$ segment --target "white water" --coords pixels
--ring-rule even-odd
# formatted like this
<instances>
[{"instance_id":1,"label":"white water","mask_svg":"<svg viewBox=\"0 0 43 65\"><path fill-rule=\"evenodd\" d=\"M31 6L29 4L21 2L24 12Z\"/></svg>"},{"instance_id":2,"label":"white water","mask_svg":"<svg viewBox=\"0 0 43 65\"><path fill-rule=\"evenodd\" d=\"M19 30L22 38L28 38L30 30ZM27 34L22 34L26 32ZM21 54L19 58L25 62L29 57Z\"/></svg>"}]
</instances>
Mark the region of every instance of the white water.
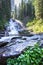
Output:
<instances>
[{"instance_id":1,"label":"white water","mask_svg":"<svg viewBox=\"0 0 43 65\"><path fill-rule=\"evenodd\" d=\"M13 35L16 34L14 35L19 34L16 27L17 25L17 23L15 21L14 23L12 19L10 19L9 23L9 27L10 31L9 32L8 31L9 35Z\"/></svg>"},{"instance_id":2,"label":"white water","mask_svg":"<svg viewBox=\"0 0 43 65\"><path fill-rule=\"evenodd\" d=\"M20 31L21 33L25 28L25 27L21 21L14 19L16 20L10 19L10 21L5 25L6 31L5 32L5 36L10 35L18 35Z\"/></svg>"}]
</instances>

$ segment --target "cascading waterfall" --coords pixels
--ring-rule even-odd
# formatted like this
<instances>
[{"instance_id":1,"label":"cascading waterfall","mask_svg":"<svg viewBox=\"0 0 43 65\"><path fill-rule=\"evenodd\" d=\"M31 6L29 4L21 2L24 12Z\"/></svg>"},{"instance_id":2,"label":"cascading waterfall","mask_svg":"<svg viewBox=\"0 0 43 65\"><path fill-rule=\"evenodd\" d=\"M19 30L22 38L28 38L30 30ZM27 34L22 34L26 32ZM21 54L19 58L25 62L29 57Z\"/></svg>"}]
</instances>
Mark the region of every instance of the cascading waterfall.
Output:
<instances>
[{"instance_id":1,"label":"cascading waterfall","mask_svg":"<svg viewBox=\"0 0 43 65\"><path fill-rule=\"evenodd\" d=\"M7 28L11 31L7 32L10 34L8 35L14 35L15 33L15 35L19 34L18 30L17 29L17 24L14 20L14 23L12 19L10 19L9 23L9 27Z\"/></svg>"},{"instance_id":2,"label":"cascading waterfall","mask_svg":"<svg viewBox=\"0 0 43 65\"><path fill-rule=\"evenodd\" d=\"M9 23L5 25L6 31L5 32L5 36L8 35L18 35L20 34L18 33L23 31L25 27L24 27L22 22L21 24L21 21L15 19L14 21L12 18L11 18L9 22L7 22Z\"/></svg>"}]
</instances>

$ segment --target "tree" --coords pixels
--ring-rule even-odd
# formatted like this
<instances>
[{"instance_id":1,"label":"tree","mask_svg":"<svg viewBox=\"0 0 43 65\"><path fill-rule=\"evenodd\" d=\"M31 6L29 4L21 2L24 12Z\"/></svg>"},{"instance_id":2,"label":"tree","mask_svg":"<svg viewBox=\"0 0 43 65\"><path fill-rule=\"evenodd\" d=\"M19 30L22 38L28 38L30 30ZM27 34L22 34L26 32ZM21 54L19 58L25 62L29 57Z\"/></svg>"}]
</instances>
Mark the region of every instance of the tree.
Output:
<instances>
[{"instance_id":1,"label":"tree","mask_svg":"<svg viewBox=\"0 0 43 65\"><path fill-rule=\"evenodd\" d=\"M21 0L20 8L20 12L19 17L20 15L20 20L23 20L24 16L24 8L23 10L24 6L24 2L25 1Z\"/></svg>"},{"instance_id":2,"label":"tree","mask_svg":"<svg viewBox=\"0 0 43 65\"><path fill-rule=\"evenodd\" d=\"M35 14L37 19L41 19L39 18L43 19L43 0L35 0L35 4L34 2L35 6Z\"/></svg>"},{"instance_id":3,"label":"tree","mask_svg":"<svg viewBox=\"0 0 43 65\"><path fill-rule=\"evenodd\" d=\"M17 6L15 4L15 11L14 16L16 20L17 18Z\"/></svg>"},{"instance_id":4,"label":"tree","mask_svg":"<svg viewBox=\"0 0 43 65\"><path fill-rule=\"evenodd\" d=\"M19 6L19 14L18 18L21 20L22 20L26 17L34 17L35 15L34 16L35 11L34 13L34 8L32 4L32 1L31 0L25 1L26 0L21 0L21 4Z\"/></svg>"},{"instance_id":5,"label":"tree","mask_svg":"<svg viewBox=\"0 0 43 65\"><path fill-rule=\"evenodd\" d=\"M0 0L0 30L3 30L4 28L5 23L10 19L11 11L11 6L10 8L11 4L11 0Z\"/></svg>"},{"instance_id":6,"label":"tree","mask_svg":"<svg viewBox=\"0 0 43 65\"><path fill-rule=\"evenodd\" d=\"M0 1L1 3L0 2L1 7L0 5L1 9L0 8L1 17L0 18L8 20L10 18L11 12L11 6L10 8L11 5L10 0L2 0Z\"/></svg>"}]
</instances>

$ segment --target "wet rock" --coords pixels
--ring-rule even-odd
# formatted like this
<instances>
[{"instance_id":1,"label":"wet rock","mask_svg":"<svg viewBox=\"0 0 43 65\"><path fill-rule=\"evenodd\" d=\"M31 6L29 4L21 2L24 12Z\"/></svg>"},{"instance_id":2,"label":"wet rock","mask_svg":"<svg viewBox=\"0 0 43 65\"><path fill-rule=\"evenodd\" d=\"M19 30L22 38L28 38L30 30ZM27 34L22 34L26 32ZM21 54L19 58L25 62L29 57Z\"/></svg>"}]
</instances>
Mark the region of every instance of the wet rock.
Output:
<instances>
[{"instance_id":1,"label":"wet rock","mask_svg":"<svg viewBox=\"0 0 43 65\"><path fill-rule=\"evenodd\" d=\"M33 46L40 40L41 45L40 45L42 48L43 44L43 40L40 39L42 38L38 35L35 35L30 37L28 36L21 36L21 39L20 37L16 38L15 37L10 39L12 39L12 42L11 42L4 47L0 48L0 56L1 60L3 58L5 58L13 57L13 58L18 55L21 54L22 51L29 46ZM20 44L19 45L19 43L20 43ZM2 57L2 58L1 58L1 57Z\"/></svg>"},{"instance_id":2,"label":"wet rock","mask_svg":"<svg viewBox=\"0 0 43 65\"><path fill-rule=\"evenodd\" d=\"M40 39L40 36L39 35L35 35L31 37L32 40L36 40Z\"/></svg>"},{"instance_id":3,"label":"wet rock","mask_svg":"<svg viewBox=\"0 0 43 65\"><path fill-rule=\"evenodd\" d=\"M43 40L40 40L40 47L43 48Z\"/></svg>"},{"instance_id":4,"label":"wet rock","mask_svg":"<svg viewBox=\"0 0 43 65\"><path fill-rule=\"evenodd\" d=\"M0 48L3 47L9 43L7 42L0 42Z\"/></svg>"},{"instance_id":5,"label":"wet rock","mask_svg":"<svg viewBox=\"0 0 43 65\"><path fill-rule=\"evenodd\" d=\"M43 44L41 44L40 47L43 48Z\"/></svg>"},{"instance_id":6,"label":"wet rock","mask_svg":"<svg viewBox=\"0 0 43 65\"><path fill-rule=\"evenodd\" d=\"M1 60L0 58L0 65L7 65L6 61L7 59L6 58L2 58Z\"/></svg>"},{"instance_id":7,"label":"wet rock","mask_svg":"<svg viewBox=\"0 0 43 65\"><path fill-rule=\"evenodd\" d=\"M0 46L6 43L9 43L13 41L13 42L17 39L19 38L20 40L21 36L4 36L6 37L1 37L0 42Z\"/></svg>"},{"instance_id":8,"label":"wet rock","mask_svg":"<svg viewBox=\"0 0 43 65\"><path fill-rule=\"evenodd\" d=\"M33 36L35 34L33 34L29 31L25 29L21 31L19 31L19 34L22 36Z\"/></svg>"},{"instance_id":9,"label":"wet rock","mask_svg":"<svg viewBox=\"0 0 43 65\"><path fill-rule=\"evenodd\" d=\"M17 42L14 46L14 44L7 47L1 48L0 48L2 56L5 57L16 56L14 55L20 54L23 50L24 49L28 46L34 46L34 43L35 45L37 41L35 41L31 40L31 42L27 41L29 42L25 41L20 44L18 43L17 45Z\"/></svg>"},{"instance_id":10,"label":"wet rock","mask_svg":"<svg viewBox=\"0 0 43 65\"><path fill-rule=\"evenodd\" d=\"M25 36L23 39L22 37L22 40L26 40Z\"/></svg>"}]
</instances>

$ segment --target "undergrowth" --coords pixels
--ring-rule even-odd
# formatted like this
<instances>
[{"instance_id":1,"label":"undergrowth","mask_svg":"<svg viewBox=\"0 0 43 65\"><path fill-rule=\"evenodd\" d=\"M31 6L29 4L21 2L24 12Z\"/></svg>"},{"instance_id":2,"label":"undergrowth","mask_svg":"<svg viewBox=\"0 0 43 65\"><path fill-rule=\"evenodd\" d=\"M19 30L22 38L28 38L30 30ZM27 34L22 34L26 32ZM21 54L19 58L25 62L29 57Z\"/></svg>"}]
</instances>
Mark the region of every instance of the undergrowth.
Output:
<instances>
[{"instance_id":1,"label":"undergrowth","mask_svg":"<svg viewBox=\"0 0 43 65\"><path fill-rule=\"evenodd\" d=\"M37 20L35 19L32 21L28 22L26 26L27 26L29 30L31 30L35 33L43 33L43 20L41 19Z\"/></svg>"},{"instance_id":2,"label":"undergrowth","mask_svg":"<svg viewBox=\"0 0 43 65\"><path fill-rule=\"evenodd\" d=\"M38 44L37 44L32 48L31 46L29 49L29 47L25 50L23 54L22 54L17 58L11 59L11 58L7 60L7 65L43 65L43 48L40 48Z\"/></svg>"}]
</instances>

